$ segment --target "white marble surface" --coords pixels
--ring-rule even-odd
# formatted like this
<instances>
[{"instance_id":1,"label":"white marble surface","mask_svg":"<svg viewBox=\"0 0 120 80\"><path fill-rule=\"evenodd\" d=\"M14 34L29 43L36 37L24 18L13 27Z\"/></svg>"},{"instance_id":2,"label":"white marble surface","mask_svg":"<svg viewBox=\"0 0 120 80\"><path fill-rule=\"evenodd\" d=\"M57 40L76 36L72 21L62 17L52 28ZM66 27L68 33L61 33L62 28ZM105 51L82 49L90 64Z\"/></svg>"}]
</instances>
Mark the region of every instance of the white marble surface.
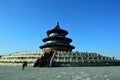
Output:
<instances>
[{"instance_id":1,"label":"white marble surface","mask_svg":"<svg viewBox=\"0 0 120 80\"><path fill-rule=\"evenodd\" d=\"M25 68L25 71L24 69L23 71L21 66L15 67L6 67L0 66L0 80L120 80L120 66L112 67L67 67L51 68L35 68L29 67Z\"/></svg>"}]
</instances>

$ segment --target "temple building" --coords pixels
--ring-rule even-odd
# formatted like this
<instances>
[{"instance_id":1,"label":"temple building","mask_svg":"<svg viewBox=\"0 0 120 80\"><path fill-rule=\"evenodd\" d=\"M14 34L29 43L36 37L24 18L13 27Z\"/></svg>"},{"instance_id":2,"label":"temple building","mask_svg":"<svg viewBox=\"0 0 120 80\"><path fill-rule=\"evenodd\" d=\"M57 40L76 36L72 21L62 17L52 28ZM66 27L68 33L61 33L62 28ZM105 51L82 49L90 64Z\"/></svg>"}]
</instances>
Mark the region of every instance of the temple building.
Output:
<instances>
[{"instance_id":1,"label":"temple building","mask_svg":"<svg viewBox=\"0 0 120 80\"><path fill-rule=\"evenodd\" d=\"M48 30L47 33L47 38L44 38L43 41L45 44L41 46L40 47L44 53L44 56L40 59L38 59L34 66L36 67L37 66L44 67L45 66L49 66L50 65L50 61L52 57L54 52L60 51L71 52L75 47L71 45L70 46L70 42L72 42L72 39L66 37L66 36L68 33L68 31L61 29L59 25L59 22L56 22L56 24L55 28L51 29L53 30Z\"/></svg>"},{"instance_id":2,"label":"temple building","mask_svg":"<svg viewBox=\"0 0 120 80\"><path fill-rule=\"evenodd\" d=\"M48 53L58 51L73 51L71 50L75 48L75 47L71 45L70 46L70 42L72 42L72 39L65 37L68 33L67 31L60 28L59 26L59 22L56 22L56 27L54 29L50 30L47 31L47 35L48 37L43 39L43 41L45 44L39 47L45 52Z\"/></svg>"}]
</instances>

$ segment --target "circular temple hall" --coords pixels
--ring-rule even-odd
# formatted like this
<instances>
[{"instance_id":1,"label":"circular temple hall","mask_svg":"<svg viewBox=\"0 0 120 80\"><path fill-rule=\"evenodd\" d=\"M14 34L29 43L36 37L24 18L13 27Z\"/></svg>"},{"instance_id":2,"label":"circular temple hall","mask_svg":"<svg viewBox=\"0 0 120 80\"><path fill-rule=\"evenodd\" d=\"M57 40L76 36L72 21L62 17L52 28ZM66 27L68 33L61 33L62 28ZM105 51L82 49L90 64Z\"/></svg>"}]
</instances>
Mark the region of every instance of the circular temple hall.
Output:
<instances>
[{"instance_id":1,"label":"circular temple hall","mask_svg":"<svg viewBox=\"0 0 120 80\"><path fill-rule=\"evenodd\" d=\"M56 27L51 30L48 30L47 33L47 38L44 38L43 41L45 44L39 47L44 51L44 52L49 53L57 51L72 51L75 47L69 44L72 42L72 39L66 37L66 36L68 33L68 31L64 30L59 27L59 22L56 22Z\"/></svg>"}]
</instances>

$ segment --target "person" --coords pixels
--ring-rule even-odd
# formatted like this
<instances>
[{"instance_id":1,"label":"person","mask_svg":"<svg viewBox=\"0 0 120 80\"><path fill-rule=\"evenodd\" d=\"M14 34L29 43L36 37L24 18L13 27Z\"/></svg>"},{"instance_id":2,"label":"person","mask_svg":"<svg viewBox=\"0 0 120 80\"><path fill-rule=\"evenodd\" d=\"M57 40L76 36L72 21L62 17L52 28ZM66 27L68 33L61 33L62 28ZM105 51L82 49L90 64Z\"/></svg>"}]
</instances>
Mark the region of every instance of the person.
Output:
<instances>
[{"instance_id":1,"label":"person","mask_svg":"<svg viewBox=\"0 0 120 80\"><path fill-rule=\"evenodd\" d=\"M23 71L26 66L27 68L27 61L25 61L24 63L23 61L22 69Z\"/></svg>"}]
</instances>

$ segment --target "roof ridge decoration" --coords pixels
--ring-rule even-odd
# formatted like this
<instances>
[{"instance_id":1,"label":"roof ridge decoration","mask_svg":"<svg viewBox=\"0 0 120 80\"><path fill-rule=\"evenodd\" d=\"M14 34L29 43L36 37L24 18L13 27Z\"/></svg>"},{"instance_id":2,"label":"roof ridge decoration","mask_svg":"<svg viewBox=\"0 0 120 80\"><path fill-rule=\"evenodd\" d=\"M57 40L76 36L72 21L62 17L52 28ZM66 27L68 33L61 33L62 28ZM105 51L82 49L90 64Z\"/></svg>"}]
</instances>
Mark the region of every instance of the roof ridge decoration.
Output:
<instances>
[{"instance_id":1,"label":"roof ridge decoration","mask_svg":"<svg viewBox=\"0 0 120 80\"><path fill-rule=\"evenodd\" d=\"M56 27L53 29L57 30L61 30L60 26L59 28L59 23L60 22L56 21Z\"/></svg>"},{"instance_id":2,"label":"roof ridge decoration","mask_svg":"<svg viewBox=\"0 0 120 80\"><path fill-rule=\"evenodd\" d=\"M59 21L56 21L56 26L59 26Z\"/></svg>"}]
</instances>

